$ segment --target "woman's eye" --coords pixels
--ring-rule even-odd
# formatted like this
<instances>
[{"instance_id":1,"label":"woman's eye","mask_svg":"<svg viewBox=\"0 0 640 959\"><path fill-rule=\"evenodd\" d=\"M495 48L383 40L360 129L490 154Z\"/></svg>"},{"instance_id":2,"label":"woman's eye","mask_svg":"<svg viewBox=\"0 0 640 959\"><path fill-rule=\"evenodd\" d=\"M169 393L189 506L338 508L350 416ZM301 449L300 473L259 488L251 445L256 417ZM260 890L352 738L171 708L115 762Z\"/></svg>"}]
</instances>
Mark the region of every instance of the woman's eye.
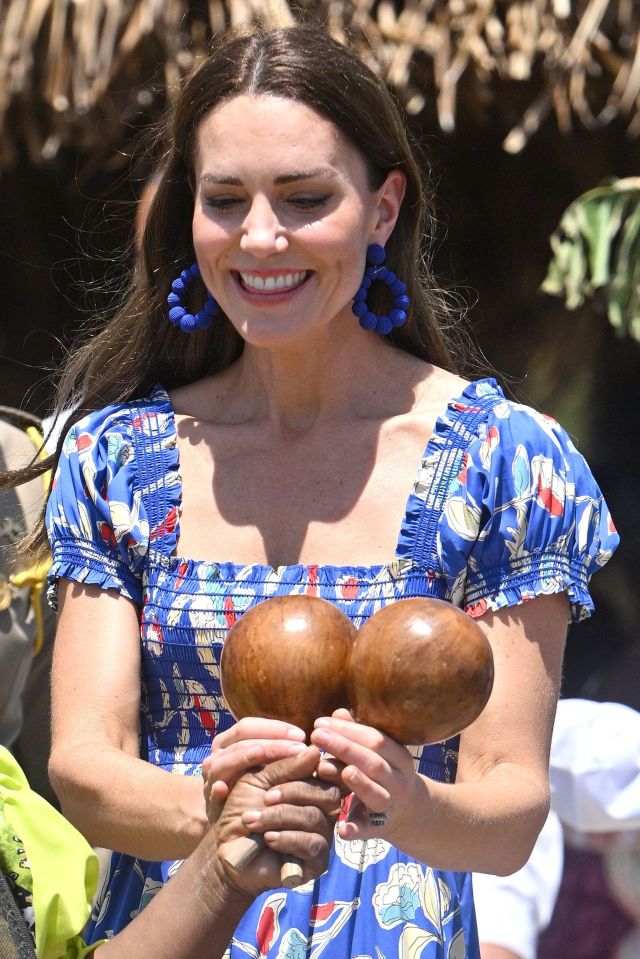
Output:
<instances>
[{"instance_id":1,"label":"woman's eye","mask_svg":"<svg viewBox=\"0 0 640 959\"><path fill-rule=\"evenodd\" d=\"M238 205L241 201L239 197L231 196L215 196L205 198L205 205L212 209L221 212L225 212L230 211Z\"/></svg>"},{"instance_id":2,"label":"woman's eye","mask_svg":"<svg viewBox=\"0 0 640 959\"><path fill-rule=\"evenodd\" d=\"M306 212L320 210L327 202L330 196L322 194L303 194L287 197L287 202L295 211ZM222 214L236 212L245 201L242 197L233 195L215 195L203 198L205 206L214 211Z\"/></svg>"},{"instance_id":3,"label":"woman's eye","mask_svg":"<svg viewBox=\"0 0 640 959\"><path fill-rule=\"evenodd\" d=\"M289 198L289 202L295 207L303 211L318 209L325 205L328 199L327 195L300 195Z\"/></svg>"}]
</instances>

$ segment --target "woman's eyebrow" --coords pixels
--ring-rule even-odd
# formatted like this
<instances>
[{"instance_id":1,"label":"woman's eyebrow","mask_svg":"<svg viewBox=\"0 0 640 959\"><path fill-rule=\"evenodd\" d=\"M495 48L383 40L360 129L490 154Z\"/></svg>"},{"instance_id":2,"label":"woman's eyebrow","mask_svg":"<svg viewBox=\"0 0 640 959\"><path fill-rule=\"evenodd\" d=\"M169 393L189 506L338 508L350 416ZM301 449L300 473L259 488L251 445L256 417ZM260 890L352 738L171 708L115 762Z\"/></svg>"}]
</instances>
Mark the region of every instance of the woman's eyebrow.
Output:
<instances>
[{"instance_id":1,"label":"woman's eyebrow","mask_svg":"<svg viewBox=\"0 0 640 959\"><path fill-rule=\"evenodd\" d=\"M314 169L293 171L289 173L283 174L275 178L274 183L280 185L307 179L320 178L333 178L337 175L333 169L324 167ZM242 186L242 180L238 177L224 174L218 175L211 173L203 173L200 179L202 183L211 183L215 185L238 186Z\"/></svg>"},{"instance_id":2,"label":"woman's eyebrow","mask_svg":"<svg viewBox=\"0 0 640 959\"><path fill-rule=\"evenodd\" d=\"M210 183L218 185L241 186L242 182L240 178L226 175L215 175L211 173L204 173L200 178L201 183Z\"/></svg>"},{"instance_id":3,"label":"woman's eyebrow","mask_svg":"<svg viewBox=\"0 0 640 959\"><path fill-rule=\"evenodd\" d=\"M332 178L336 176L335 170L328 168L316 168L314 169L296 171L276 177L275 184L279 185L306 179L321 178Z\"/></svg>"}]
</instances>

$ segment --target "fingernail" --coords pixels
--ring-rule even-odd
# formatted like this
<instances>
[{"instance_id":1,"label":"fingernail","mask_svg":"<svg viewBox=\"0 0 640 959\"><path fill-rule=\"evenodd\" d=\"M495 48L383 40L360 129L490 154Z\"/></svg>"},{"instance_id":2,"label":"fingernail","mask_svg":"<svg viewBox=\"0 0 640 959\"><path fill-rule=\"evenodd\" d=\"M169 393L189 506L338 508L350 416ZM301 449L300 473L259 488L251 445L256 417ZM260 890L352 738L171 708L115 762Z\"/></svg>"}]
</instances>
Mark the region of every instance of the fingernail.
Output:
<instances>
[{"instance_id":1,"label":"fingernail","mask_svg":"<svg viewBox=\"0 0 640 959\"><path fill-rule=\"evenodd\" d=\"M330 719L325 717L320 717L315 720L314 724L315 728L324 727L330 727Z\"/></svg>"},{"instance_id":2,"label":"fingernail","mask_svg":"<svg viewBox=\"0 0 640 959\"><path fill-rule=\"evenodd\" d=\"M360 781L359 771L354 766L344 767L342 774L345 781L352 784L356 784Z\"/></svg>"},{"instance_id":3,"label":"fingernail","mask_svg":"<svg viewBox=\"0 0 640 959\"><path fill-rule=\"evenodd\" d=\"M303 742L307 739L304 731L296 727L290 727L287 731L287 737L290 739L294 739Z\"/></svg>"},{"instance_id":4,"label":"fingernail","mask_svg":"<svg viewBox=\"0 0 640 959\"><path fill-rule=\"evenodd\" d=\"M308 746L303 742L292 742L288 748L289 755L297 755L306 750Z\"/></svg>"},{"instance_id":5,"label":"fingernail","mask_svg":"<svg viewBox=\"0 0 640 959\"><path fill-rule=\"evenodd\" d=\"M273 803L277 803L281 801L282 797L282 792L278 789L274 788L269 790L265 795L265 801Z\"/></svg>"},{"instance_id":6,"label":"fingernail","mask_svg":"<svg viewBox=\"0 0 640 959\"><path fill-rule=\"evenodd\" d=\"M330 775L339 773L339 769L335 762L331 762L327 760L323 757L321 761L322 770L325 775Z\"/></svg>"},{"instance_id":7,"label":"fingernail","mask_svg":"<svg viewBox=\"0 0 640 959\"><path fill-rule=\"evenodd\" d=\"M262 815L261 811L257 810L247 810L243 813L242 820L246 825L259 821Z\"/></svg>"},{"instance_id":8,"label":"fingernail","mask_svg":"<svg viewBox=\"0 0 640 959\"><path fill-rule=\"evenodd\" d=\"M316 729L313 733L313 744L323 746L330 744L331 738L328 730L320 729Z\"/></svg>"}]
</instances>

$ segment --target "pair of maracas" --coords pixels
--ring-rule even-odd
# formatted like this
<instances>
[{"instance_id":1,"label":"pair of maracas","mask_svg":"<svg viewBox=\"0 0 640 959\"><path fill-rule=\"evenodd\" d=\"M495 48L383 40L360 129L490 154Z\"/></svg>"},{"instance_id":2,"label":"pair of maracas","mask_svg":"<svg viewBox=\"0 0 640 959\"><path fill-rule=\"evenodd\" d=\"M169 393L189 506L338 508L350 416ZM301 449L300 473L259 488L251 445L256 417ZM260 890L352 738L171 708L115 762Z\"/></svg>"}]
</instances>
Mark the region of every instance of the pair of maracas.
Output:
<instances>
[{"instance_id":1,"label":"pair of maracas","mask_svg":"<svg viewBox=\"0 0 640 959\"><path fill-rule=\"evenodd\" d=\"M227 636L221 658L221 686L228 708L236 719L253 716L283 720L304 729L308 737L318 716L329 716L337 708L348 707L357 721L377 728L406 746L439 743L457 734L477 718L489 699L493 682L493 660L490 646L481 628L462 611L441 600L425 598L400 599L376 612L358 631L337 606L316 597L301 594L270 598L247 611L235 622ZM260 848L260 836L242 838L226 860L233 868L241 869ZM299 863L284 864L280 880L291 888L303 879Z\"/></svg>"}]
</instances>

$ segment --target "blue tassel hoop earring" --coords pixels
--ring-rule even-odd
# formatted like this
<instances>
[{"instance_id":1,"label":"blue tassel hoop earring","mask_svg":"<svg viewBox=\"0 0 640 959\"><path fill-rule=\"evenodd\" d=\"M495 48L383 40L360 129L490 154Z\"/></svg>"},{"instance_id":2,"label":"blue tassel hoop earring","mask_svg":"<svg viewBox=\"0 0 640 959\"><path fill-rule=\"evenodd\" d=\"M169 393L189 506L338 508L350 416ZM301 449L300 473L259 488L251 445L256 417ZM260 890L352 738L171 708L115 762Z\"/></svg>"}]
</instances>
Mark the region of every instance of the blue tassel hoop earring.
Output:
<instances>
[{"instance_id":1,"label":"blue tassel hoop earring","mask_svg":"<svg viewBox=\"0 0 640 959\"><path fill-rule=\"evenodd\" d=\"M384 246L378 244L370 244L367 249L366 258L369 265L366 267L362 283L355 295L352 308L352 312L358 317L361 327L386 335L406 322L410 301L406 294L406 286L391 270L384 266L385 254ZM386 315L378 315L371 311L367 302L367 296L374 280L380 280L388 286L393 300L392 309Z\"/></svg>"},{"instance_id":2,"label":"blue tassel hoop earring","mask_svg":"<svg viewBox=\"0 0 640 959\"><path fill-rule=\"evenodd\" d=\"M208 291L203 309L194 314L189 313L184 304L183 298L187 288L194 279L200 276L200 268L196 262L188 268L183 270L173 282L167 300L169 307L168 317L170 322L179 327L184 333L191 333L198 329L206 329L211 325L213 318L219 310L219 304Z\"/></svg>"}]
</instances>

